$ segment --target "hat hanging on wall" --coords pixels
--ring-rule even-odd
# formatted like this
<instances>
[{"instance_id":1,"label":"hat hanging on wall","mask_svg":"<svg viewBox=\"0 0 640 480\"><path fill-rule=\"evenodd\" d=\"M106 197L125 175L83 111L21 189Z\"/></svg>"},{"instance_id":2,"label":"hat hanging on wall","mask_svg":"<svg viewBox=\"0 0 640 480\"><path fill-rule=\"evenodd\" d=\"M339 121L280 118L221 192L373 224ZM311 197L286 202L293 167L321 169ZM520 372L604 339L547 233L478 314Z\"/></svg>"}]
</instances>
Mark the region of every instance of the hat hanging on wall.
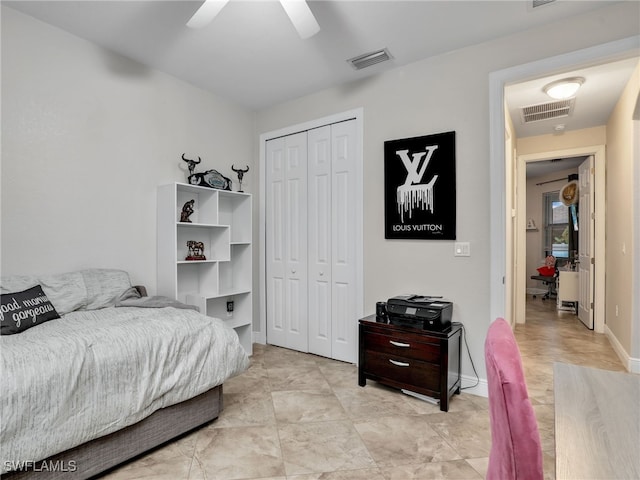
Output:
<instances>
[{"instance_id":1,"label":"hat hanging on wall","mask_svg":"<svg viewBox=\"0 0 640 480\"><path fill-rule=\"evenodd\" d=\"M569 206L578 203L578 182L574 180L568 183L561 188L559 196L561 201L564 205Z\"/></svg>"}]
</instances>

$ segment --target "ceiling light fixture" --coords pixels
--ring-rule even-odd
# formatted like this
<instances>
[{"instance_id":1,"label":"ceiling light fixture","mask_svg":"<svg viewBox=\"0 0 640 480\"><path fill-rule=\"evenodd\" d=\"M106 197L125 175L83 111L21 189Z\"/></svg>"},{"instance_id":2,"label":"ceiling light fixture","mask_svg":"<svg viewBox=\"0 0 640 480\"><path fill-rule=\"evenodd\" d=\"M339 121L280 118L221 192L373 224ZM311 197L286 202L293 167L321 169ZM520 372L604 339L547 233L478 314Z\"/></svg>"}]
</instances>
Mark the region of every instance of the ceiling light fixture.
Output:
<instances>
[{"instance_id":1,"label":"ceiling light fixture","mask_svg":"<svg viewBox=\"0 0 640 480\"><path fill-rule=\"evenodd\" d=\"M573 77L555 81L543 87L543 91L552 98L557 99L566 99L575 95L577 91L584 82L584 78L580 77Z\"/></svg>"},{"instance_id":2,"label":"ceiling light fixture","mask_svg":"<svg viewBox=\"0 0 640 480\"><path fill-rule=\"evenodd\" d=\"M307 0L279 0L282 6L302 39L307 39L314 35L320 31L320 27L306 1ZM205 0L204 2L187 23L188 27L196 29L202 28L212 22L229 0Z\"/></svg>"}]
</instances>

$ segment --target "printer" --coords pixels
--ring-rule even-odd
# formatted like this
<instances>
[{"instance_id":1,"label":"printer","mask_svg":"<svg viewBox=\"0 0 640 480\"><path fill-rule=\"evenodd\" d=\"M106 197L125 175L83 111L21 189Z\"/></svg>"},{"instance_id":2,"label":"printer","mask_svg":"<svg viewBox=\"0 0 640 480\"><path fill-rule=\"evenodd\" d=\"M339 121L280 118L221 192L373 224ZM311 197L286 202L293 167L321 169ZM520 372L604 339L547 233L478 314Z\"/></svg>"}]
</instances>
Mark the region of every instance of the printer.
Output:
<instances>
[{"instance_id":1,"label":"printer","mask_svg":"<svg viewBox=\"0 0 640 480\"><path fill-rule=\"evenodd\" d=\"M443 331L451 326L453 304L438 297L414 295L402 295L388 299L386 306L387 317L390 324L406 326L426 330Z\"/></svg>"}]
</instances>

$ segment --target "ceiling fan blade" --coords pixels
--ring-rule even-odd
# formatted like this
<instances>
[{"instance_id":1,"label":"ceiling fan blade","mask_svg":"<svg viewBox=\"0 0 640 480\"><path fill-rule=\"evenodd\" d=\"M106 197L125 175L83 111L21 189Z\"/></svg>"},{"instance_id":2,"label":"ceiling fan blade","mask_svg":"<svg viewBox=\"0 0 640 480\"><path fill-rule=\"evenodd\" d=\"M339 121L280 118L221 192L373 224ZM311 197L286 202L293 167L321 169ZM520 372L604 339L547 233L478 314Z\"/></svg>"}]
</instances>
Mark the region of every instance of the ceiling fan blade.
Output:
<instances>
[{"instance_id":1,"label":"ceiling fan blade","mask_svg":"<svg viewBox=\"0 0 640 480\"><path fill-rule=\"evenodd\" d=\"M306 39L314 35L320 31L320 27L309 7L305 0L280 0L280 2L293 24L301 38Z\"/></svg>"},{"instance_id":2,"label":"ceiling fan blade","mask_svg":"<svg viewBox=\"0 0 640 480\"><path fill-rule=\"evenodd\" d=\"M189 20L186 25L191 28L196 29L202 28L210 23L214 19L229 0L205 0L204 2Z\"/></svg>"}]
</instances>

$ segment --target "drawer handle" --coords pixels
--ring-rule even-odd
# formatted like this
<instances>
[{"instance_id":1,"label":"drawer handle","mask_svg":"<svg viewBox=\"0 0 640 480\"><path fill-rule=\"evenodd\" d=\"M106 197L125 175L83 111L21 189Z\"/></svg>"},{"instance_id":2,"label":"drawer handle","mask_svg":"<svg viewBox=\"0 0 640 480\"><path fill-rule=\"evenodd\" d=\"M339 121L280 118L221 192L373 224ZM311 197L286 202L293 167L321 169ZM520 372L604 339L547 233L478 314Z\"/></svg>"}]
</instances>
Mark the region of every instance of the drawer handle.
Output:
<instances>
[{"instance_id":1,"label":"drawer handle","mask_svg":"<svg viewBox=\"0 0 640 480\"><path fill-rule=\"evenodd\" d=\"M394 365L401 367L408 367L411 365L408 363L402 362L391 360L393 359L389 359L389 362L393 364Z\"/></svg>"},{"instance_id":2,"label":"drawer handle","mask_svg":"<svg viewBox=\"0 0 640 480\"><path fill-rule=\"evenodd\" d=\"M402 347L405 348L410 347L410 344L406 343L402 343L391 340L389 342L393 345L398 347Z\"/></svg>"}]
</instances>

